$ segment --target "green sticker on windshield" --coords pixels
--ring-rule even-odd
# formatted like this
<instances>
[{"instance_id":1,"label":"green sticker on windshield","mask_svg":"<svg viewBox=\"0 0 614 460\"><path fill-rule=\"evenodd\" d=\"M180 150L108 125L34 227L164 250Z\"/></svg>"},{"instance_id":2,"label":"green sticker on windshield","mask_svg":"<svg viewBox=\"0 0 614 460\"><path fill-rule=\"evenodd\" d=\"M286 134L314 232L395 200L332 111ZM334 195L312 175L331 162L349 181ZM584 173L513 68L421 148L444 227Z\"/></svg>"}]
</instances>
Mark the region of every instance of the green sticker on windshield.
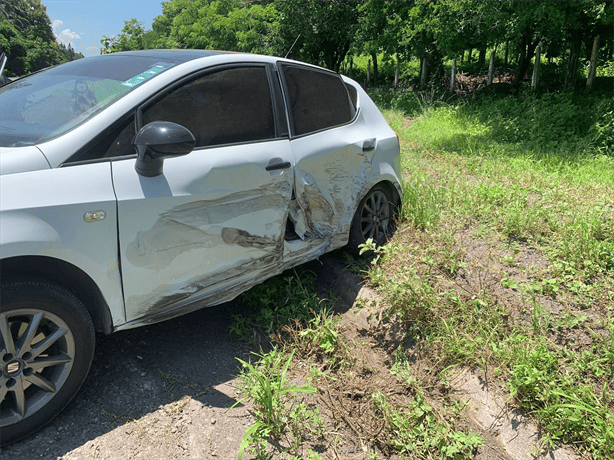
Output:
<instances>
[{"instance_id":1,"label":"green sticker on windshield","mask_svg":"<svg viewBox=\"0 0 614 460\"><path fill-rule=\"evenodd\" d=\"M139 84L164 71L167 67L160 65L156 65L146 71L145 71L140 74L133 77L121 83L121 84L125 86L132 87L136 86Z\"/></svg>"}]
</instances>

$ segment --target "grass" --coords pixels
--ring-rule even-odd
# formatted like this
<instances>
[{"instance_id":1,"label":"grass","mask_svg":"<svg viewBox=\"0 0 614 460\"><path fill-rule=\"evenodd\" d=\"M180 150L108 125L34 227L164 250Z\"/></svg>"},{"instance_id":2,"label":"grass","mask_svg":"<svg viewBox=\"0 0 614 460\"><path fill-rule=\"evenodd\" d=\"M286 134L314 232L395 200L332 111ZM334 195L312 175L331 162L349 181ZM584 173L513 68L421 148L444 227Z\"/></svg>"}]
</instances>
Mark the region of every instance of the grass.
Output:
<instances>
[{"instance_id":1,"label":"grass","mask_svg":"<svg viewBox=\"0 0 614 460\"><path fill-rule=\"evenodd\" d=\"M267 353L255 354L259 358L255 364L238 359L244 369L240 376L240 384L239 388L244 396L237 404L247 399L251 400L255 406L254 414L256 422L248 428L240 446L237 459L241 460L243 453L246 448L259 459L267 457L267 449L270 439L286 441L286 451L292 454L298 455L303 441L307 436L314 436L321 435L323 422L319 415L318 410L313 411L308 409L304 402L295 397L299 393L315 393L316 389L306 385L300 386L294 385L288 381L287 375L294 353L292 352L287 356L276 348Z\"/></svg>"},{"instance_id":2,"label":"grass","mask_svg":"<svg viewBox=\"0 0 614 460\"><path fill-rule=\"evenodd\" d=\"M517 97L482 96L467 103L436 92L414 93L401 89L393 91L374 90L374 98L401 139L404 191L397 234L389 244L376 250L367 276L382 295L388 319L403 325L408 349L398 348L390 372L405 384L407 405L402 406L383 389L371 391L358 407L364 422L362 430L338 414L364 443L370 458L379 458L374 449L412 458L469 458L483 441L477 435L456 428L455 423L462 415L454 406L435 407L427 402L431 390L447 388L450 373L461 367L480 369L508 389L513 402L539 423L544 449L564 443L596 459L614 458L614 165L612 105L608 96L596 94L587 97L568 94L522 94ZM319 458L319 453L304 447L305 440L329 436L333 430L302 394L318 387L319 393L345 387L370 373L351 353L352 347L339 332L339 320L330 310L335 301L318 298L311 275L293 273L271 279L241 297L253 314L236 317L231 330L248 341L257 329L278 345L270 353L260 353L256 363L243 362L242 393L255 407L256 423L248 430L242 446L261 458L271 453L271 443L282 443L289 458ZM307 368L306 385L293 384L287 377L297 359ZM332 413L340 408L342 392L325 404ZM366 308L366 303L356 306L356 315Z\"/></svg>"},{"instance_id":3,"label":"grass","mask_svg":"<svg viewBox=\"0 0 614 460\"><path fill-rule=\"evenodd\" d=\"M454 421L459 416L444 408L437 410L430 406L417 388L408 408L400 407L391 401L386 389L370 384L370 368L358 357L351 355L352 344L346 342L339 332L339 318L331 310L330 301L321 301L315 292L311 274L293 272L268 281L244 295L242 300L255 310L249 318L236 318L230 330L241 330L246 327L262 330L273 324L270 338L275 345L270 351L257 353L254 362L239 360L241 367L238 389L241 395L240 402L250 401L255 422L247 429L238 454L240 460L246 451L258 458L277 456L294 459L302 458L319 459L321 449L330 448L347 434L339 434L337 420L344 420L373 458L379 458L379 451L425 459L465 459L484 441L470 431L455 428ZM346 390L354 387L365 389L364 400L357 404ZM408 387L412 387L412 380L398 368L392 372ZM300 368L308 369L302 373L292 372L291 364L301 362ZM351 408L353 404L361 405L358 417ZM327 408L327 419L322 418L319 408ZM297 379L308 384L296 384ZM391 382L398 381L391 375ZM249 338L251 333L242 336Z\"/></svg>"},{"instance_id":4,"label":"grass","mask_svg":"<svg viewBox=\"0 0 614 460\"><path fill-rule=\"evenodd\" d=\"M422 385L443 380L446 370L457 366L476 367L493 372L506 385L517 404L535 417L552 447L562 441L603 460L614 456L614 379L612 362L614 277L614 161L611 98L597 95L582 99L571 94L522 95L518 98L487 97L468 102L447 103L429 94L417 115L413 105L420 96L400 94L389 98L388 119L401 138L405 186L400 228L396 239L384 250L369 275L390 304L389 315L404 322L418 349L423 350L432 370ZM467 255L471 241L481 241L482 253ZM536 266L527 265L520 257L532 253Z\"/></svg>"}]
</instances>

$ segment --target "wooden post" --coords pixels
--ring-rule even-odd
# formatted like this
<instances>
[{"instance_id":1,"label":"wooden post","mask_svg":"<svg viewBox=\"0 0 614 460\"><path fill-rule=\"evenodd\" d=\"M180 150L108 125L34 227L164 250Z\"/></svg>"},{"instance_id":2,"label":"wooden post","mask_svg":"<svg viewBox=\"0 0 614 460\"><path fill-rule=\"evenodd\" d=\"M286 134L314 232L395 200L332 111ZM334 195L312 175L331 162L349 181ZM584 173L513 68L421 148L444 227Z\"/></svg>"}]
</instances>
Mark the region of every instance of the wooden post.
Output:
<instances>
[{"instance_id":1,"label":"wooden post","mask_svg":"<svg viewBox=\"0 0 614 460\"><path fill-rule=\"evenodd\" d=\"M596 69L597 65L600 37L601 36L597 35L594 40L593 45L591 56L589 74L587 80L586 88L589 92L591 90L596 76Z\"/></svg>"},{"instance_id":2,"label":"wooden post","mask_svg":"<svg viewBox=\"0 0 614 460\"><path fill-rule=\"evenodd\" d=\"M370 83L370 77L371 65L371 61L369 58L368 63L367 70L366 87L369 87Z\"/></svg>"},{"instance_id":3,"label":"wooden post","mask_svg":"<svg viewBox=\"0 0 614 460\"><path fill-rule=\"evenodd\" d=\"M493 80L494 66L495 56L497 48L497 46L495 46L495 47L491 53L490 58L488 72L487 85L491 84Z\"/></svg>"},{"instance_id":4,"label":"wooden post","mask_svg":"<svg viewBox=\"0 0 614 460\"><path fill-rule=\"evenodd\" d=\"M450 87L449 88L450 92L454 92L455 88L456 74L457 69L456 66L456 58L454 58L452 62L452 71L450 83Z\"/></svg>"},{"instance_id":5,"label":"wooden post","mask_svg":"<svg viewBox=\"0 0 614 460\"><path fill-rule=\"evenodd\" d=\"M542 47L541 43L536 47L535 54L535 60L532 78L532 83L531 83L534 91L538 89L537 88L539 83L539 78L541 54L541 47Z\"/></svg>"},{"instance_id":6,"label":"wooden post","mask_svg":"<svg viewBox=\"0 0 614 460\"><path fill-rule=\"evenodd\" d=\"M398 54L396 56L396 64L394 82L394 87L396 88L398 85L400 69L400 62Z\"/></svg>"}]
</instances>

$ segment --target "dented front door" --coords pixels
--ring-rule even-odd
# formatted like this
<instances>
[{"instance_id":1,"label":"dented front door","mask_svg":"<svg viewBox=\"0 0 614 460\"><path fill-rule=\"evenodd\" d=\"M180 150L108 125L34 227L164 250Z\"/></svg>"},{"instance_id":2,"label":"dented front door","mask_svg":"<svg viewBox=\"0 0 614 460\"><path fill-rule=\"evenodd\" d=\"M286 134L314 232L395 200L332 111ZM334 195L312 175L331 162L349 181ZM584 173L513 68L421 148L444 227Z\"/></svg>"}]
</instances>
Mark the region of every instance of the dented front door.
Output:
<instances>
[{"instance_id":1,"label":"dented front door","mask_svg":"<svg viewBox=\"0 0 614 460\"><path fill-rule=\"evenodd\" d=\"M153 323L206 304L211 305L231 299L244 290L274 274L279 270L283 247L283 234L292 192L291 150L287 139L197 150L184 157L166 160L162 176L150 178L139 176L134 169L134 159L113 162L113 176L118 202L120 252L127 321L148 316Z\"/></svg>"}]
</instances>

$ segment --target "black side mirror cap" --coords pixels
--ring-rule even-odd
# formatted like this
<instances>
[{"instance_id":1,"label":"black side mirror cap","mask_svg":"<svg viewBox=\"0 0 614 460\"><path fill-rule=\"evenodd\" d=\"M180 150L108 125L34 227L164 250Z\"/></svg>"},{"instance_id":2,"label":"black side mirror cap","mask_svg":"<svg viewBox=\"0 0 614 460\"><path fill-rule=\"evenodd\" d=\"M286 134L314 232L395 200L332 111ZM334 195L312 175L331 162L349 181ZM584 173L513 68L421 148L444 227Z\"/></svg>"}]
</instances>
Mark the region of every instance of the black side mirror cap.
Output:
<instances>
[{"instance_id":1,"label":"black side mirror cap","mask_svg":"<svg viewBox=\"0 0 614 460\"><path fill-rule=\"evenodd\" d=\"M170 122L156 121L148 124L139 131L132 142L135 146L137 151L137 160L135 166L137 173L146 177L154 177L163 173L163 162L165 158L176 157L189 154L193 149L195 145L195 138L189 130L181 125Z\"/></svg>"}]
</instances>

